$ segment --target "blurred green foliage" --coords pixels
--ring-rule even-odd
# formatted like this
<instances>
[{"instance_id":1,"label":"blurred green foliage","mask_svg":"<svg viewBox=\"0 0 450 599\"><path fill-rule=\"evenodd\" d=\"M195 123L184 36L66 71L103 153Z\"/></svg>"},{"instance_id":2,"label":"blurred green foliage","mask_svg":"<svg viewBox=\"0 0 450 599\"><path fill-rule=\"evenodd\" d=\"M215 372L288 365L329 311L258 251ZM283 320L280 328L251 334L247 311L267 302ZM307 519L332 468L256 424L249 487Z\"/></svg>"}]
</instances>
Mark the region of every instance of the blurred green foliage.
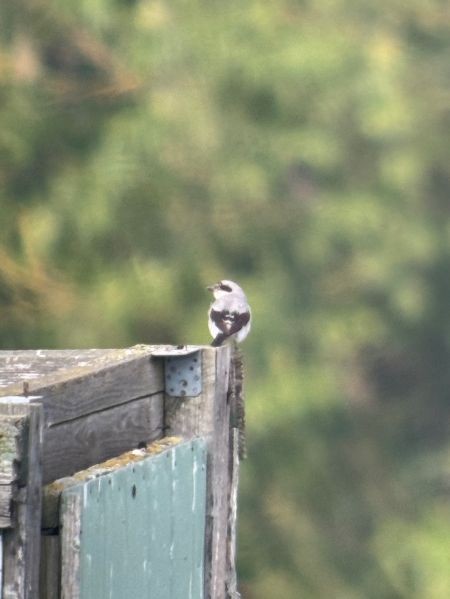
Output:
<instances>
[{"instance_id":1,"label":"blurred green foliage","mask_svg":"<svg viewBox=\"0 0 450 599\"><path fill-rule=\"evenodd\" d=\"M450 430L450 202L450 6L441 0L360 0L192 1L172 0L16 0L0 4L0 344L1 348L111 346L166 342L207 343L205 285L222 277L237 279L246 289L254 310L254 328L246 346L250 459L243 465L240 530L240 575L244 599L447 599L450 595Z\"/></svg>"}]
</instances>

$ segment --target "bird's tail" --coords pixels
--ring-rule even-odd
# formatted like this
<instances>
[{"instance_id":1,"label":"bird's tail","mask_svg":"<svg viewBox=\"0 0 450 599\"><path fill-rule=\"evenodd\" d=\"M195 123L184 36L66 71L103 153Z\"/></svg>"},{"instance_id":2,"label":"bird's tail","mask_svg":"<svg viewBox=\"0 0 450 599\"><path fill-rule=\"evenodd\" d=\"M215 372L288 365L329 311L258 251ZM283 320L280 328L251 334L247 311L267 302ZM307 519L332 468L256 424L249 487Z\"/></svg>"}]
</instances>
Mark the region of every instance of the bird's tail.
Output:
<instances>
[{"instance_id":1,"label":"bird's tail","mask_svg":"<svg viewBox=\"0 0 450 599\"><path fill-rule=\"evenodd\" d=\"M228 336L223 333L219 333L212 342L211 345L213 347L220 347L227 337Z\"/></svg>"}]
</instances>

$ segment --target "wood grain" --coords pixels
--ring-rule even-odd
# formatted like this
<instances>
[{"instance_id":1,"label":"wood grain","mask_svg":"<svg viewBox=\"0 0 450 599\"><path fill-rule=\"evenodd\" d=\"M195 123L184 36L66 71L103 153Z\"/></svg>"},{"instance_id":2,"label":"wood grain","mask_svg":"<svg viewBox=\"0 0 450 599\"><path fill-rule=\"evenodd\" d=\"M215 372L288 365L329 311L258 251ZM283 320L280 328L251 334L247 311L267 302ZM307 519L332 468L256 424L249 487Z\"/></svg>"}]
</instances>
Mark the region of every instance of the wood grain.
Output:
<instances>
[{"instance_id":1,"label":"wood grain","mask_svg":"<svg viewBox=\"0 0 450 599\"><path fill-rule=\"evenodd\" d=\"M52 427L45 431L43 454L43 483L46 484L58 478L69 476L80 470L131 449L137 448L140 443L146 444L161 437L163 433L163 394L159 393L150 397L145 397L126 404L96 413Z\"/></svg>"},{"instance_id":2,"label":"wood grain","mask_svg":"<svg viewBox=\"0 0 450 599\"><path fill-rule=\"evenodd\" d=\"M25 435L28 424L28 415L10 415L0 414L0 528L10 527L14 525L12 517L12 512L13 500L17 490L21 473L21 465L24 461L24 457L22 453L25 449L26 440Z\"/></svg>"},{"instance_id":3,"label":"wood grain","mask_svg":"<svg viewBox=\"0 0 450 599\"><path fill-rule=\"evenodd\" d=\"M0 395L24 395L24 382L28 394L42 396L38 401L44 405L45 427L51 426L143 397L161 392L164 387L162 361L151 359L152 345L122 350L77 350L22 352L0 352Z\"/></svg>"},{"instance_id":4,"label":"wood grain","mask_svg":"<svg viewBox=\"0 0 450 599\"><path fill-rule=\"evenodd\" d=\"M44 349L34 350L15 350L9 351L1 350L0 355L0 395L16 395L23 389L23 382L29 382L30 390L36 385L48 385L67 378L71 378L97 370L105 365L145 356L150 356L160 346L141 345L129 348L119 349L78 349L48 350ZM71 371L72 375L68 376Z\"/></svg>"},{"instance_id":5,"label":"wood grain","mask_svg":"<svg viewBox=\"0 0 450 599\"><path fill-rule=\"evenodd\" d=\"M238 590L237 580L236 561L237 525L237 519L239 471L239 455L242 444L241 429L233 427L230 431L229 477L230 483L228 501L228 528L227 539L226 562L226 578L225 582L227 599L240 599L241 596Z\"/></svg>"},{"instance_id":6,"label":"wood grain","mask_svg":"<svg viewBox=\"0 0 450 599\"><path fill-rule=\"evenodd\" d=\"M81 534L81 522L82 500L81 496L77 494L68 494L62 496L60 529L61 531L61 599L80 599L80 556Z\"/></svg>"},{"instance_id":7,"label":"wood grain","mask_svg":"<svg viewBox=\"0 0 450 599\"><path fill-rule=\"evenodd\" d=\"M22 461L24 476L20 481L17 492L13 500L14 528L6 529L3 535L3 599L34 599L38 596L39 580L41 504L42 475L41 462L42 424L43 420L42 407L37 404L29 404L26 408L28 414L26 432L23 439Z\"/></svg>"},{"instance_id":8,"label":"wood grain","mask_svg":"<svg viewBox=\"0 0 450 599\"><path fill-rule=\"evenodd\" d=\"M16 395L11 393L12 387L23 385L24 380L31 383L37 379L41 379L46 376L51 377L57 377L58 372L87 367L97 361L108 358L118 350L102 349L68 350L40 350L16 350L0 352L0 388L2 395Z\"/></svg>"},{"instance_id":9,"label":"wood grain","mask_svg":"<svg viewBox=\"0 0 450 599\"><path fill-rule=\"evenodd\" d=\"M227 563L227 546L229 499L230 483L229 470L230 448L229 444L230 436L230 405L228 401L228 379L230 364L230 348L226 347L216 352L216 363L215 384L213 388L214 430L211 458L210 483L208 489L207 501L206 550L210 547L207 557L211 560L210 579L206 578L205 583L207 591L206 596L210 599L221 599L226 597Z\"/></svg>"}]
</instances>

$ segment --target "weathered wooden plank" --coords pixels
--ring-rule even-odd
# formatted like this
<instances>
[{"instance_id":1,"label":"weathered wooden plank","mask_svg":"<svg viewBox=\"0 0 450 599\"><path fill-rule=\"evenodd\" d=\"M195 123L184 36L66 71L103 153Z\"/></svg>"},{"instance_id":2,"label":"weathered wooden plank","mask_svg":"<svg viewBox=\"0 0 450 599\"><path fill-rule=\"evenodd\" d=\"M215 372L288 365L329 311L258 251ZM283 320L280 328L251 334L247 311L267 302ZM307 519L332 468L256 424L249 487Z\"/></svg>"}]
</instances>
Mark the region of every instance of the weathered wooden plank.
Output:
<instances>
[{"instance_id":1,"label":"weathered wooden plank","mask_svg":"<svg viewBox=\"0 0 450 599\"><path fill-rule=\"evenodd\" d=\"M48 535L44 533L41 537L41 553L40 566L39 589L39 599L59 599L60 595L60 578L61 572L60 537L56 534Z\"/></svg>"},{"instance_id":2,"label":"weathered wooden plank","mask_svg":"<svg viewBox=\"0 0 450 599\"><path fill-rule=\"evenodd\" d=\"M22 452L25 448L25 434L28 423L28 415L8 415L0 414L0 528L9 527L13 526L12 517L12 509L13 499L18 487L20 475L20 465L24 462Z\"/></svg>"},{"instance_id":3,"label":"weathered wooden plank","mask_svg":"<svg viewBox=\"0 0 450 599\"><path fill-rule=\"evenodd\" d=\"M170 435L180 435L190 438L201 435L207 440L208 458L205 551L205 599L224 599L226 595L227 561L227 544L230 478L229 460L230 456L230 406L227 400L229 371L230 367L230 347L215 348L202 348L202 392L198 397L184 398L176 398L165 395L165 432Z\"/></svg>"},{"instance_id":4,"label":"weathered wooden plank","mask_svg":"<svg viewBox=\"0 0 450 599\"><path fill-rule=\"evenodd\" d=\"M161 437L163 433L163 393L154 395L96 413L49 428L45 432L43 454L43 480L44 484L64 476L69 476L78 471L117 455L131 448L136 448L140 444L146 444Z\"/></svg>"},{"instance_id":5,"label":"weathered wooden plank","mask_svg":"<svg viewBox=\"0 0 450 599\"><path fill-rule=\"evenodd\" d=\"M23 516L25 532L25 545L24 550L26 567L25 576L25 599L33 599L37 597L39 586L40 542L41 533L40 529L42 500L42 450L43 428L43 410L41 404L30 404L29 408L28 445L26 471L26 496L23 508ZM20 522L21 509L19 506L18 513Z\"/></svg>"},{"instance_id":6,"label":"weathered wooden plank","mask_svg":"<svg viewBox=\"0 0 450 599\"><path fill-rule=\"evenodd\" d=\"M3 384L0 395L21 395L25 393L43 396L38 401L44 405L45 425L50 426L118 405L125 404L138 398L148 396L162 391L164 386L161 360L151 360L152 345L120 350L70 350L55 352L53 360L51 351L39 351L32 354L24 352L28 357L22 360L19 352L0 352L0 374ZM69 366L64 368L65 358ZM8 380L12 381L13 385L7 385Z\"/></svg>"},{"instance_id":7,"label":"weathered wooden plank","mask_svg":"<svg viewBox=\"0 0 450 599\"><path fill-rule=\"evenodd\" d=\"M230 415L231 423L229 444L230 448L229 459L229 476L230 484L228 500L228 526L227 549L226 593L227 599L240 599L241 595L238 590L236 566L237 503L238 496L239 466L240 460L246 456L245 422L245 409L243 383L244 376L243 367L243 355L239 347L234 343L232 350L230 369L230 387L228 395L230 406Z\"/></svg>"},{"instance_id":8,"label":"weathered wooden plank","mask_svg":"<svg viewBox=\"0 0 450 599\"><path fill-rule=\"evenodd\" d=\"M102 368L91 373L74 378L67 378L59 383L35 391L41 393L48 426L59 424L96 412L120 405L124 405L138 398L160 393L163 388L162 368L155 362L150 362L149 356L130 360Z\"/></svg>"},{"instance_id":9,"label":"weathered wooden plank","mask_svg":"<svg viewBox=\"0 0 450 599\"><path fill-rule=\"evenodd\" d=\"M211 453L211 465L207 499L206 542L207 559L211 559L210 579L206 578L205 583L211 599L219 599L226 596L227 565L226 561L228 524L228 501L230 485L229 470L230 449L229 445L230 423L230 406L227 400L230 359L230 348L222 348L227 351L216 351L215 383L211 391L214 395L214 428L213 445ZM208 552L208 542L211 546Z\"/></svg>"},{"instance_id":10,"label":"weathered wooden plank","mask_svg":"<svg viewBox=\"0 0 450 599\"><path fill-rule=\"evenodd\" d=\"M242 447L242 430L235 428L231 428L230 433L229 475L230 483L228 502L228 526L226 560L226 578L225 583L226 587L227 599L240 599L241 596L238 590L236 566L237 519L237 505L238 493L239 471L239 454Z\"/></svg>"},{"instance_id":11,"label":"weathered wooden plank","mask_svg":"<svg viewBox=\"0 0 450 599\"><path fill-rule=\"evenodd\" d=\"M14 498L14 528L5 530L3 534L4 567L3 582L3 599L35 599L38 593L39 583L41 496L42 477L41 466L42 425L43 420L42 407L38 404L30 404L22 407L28 412L26 432L24 436L22 453L23 477L19 478L18 490Z\"/></svg>"},{"instance_id":12,"label":"weathered wooden plank","mask_svg":"<svg viewBox=\"0 0 450 599\"><path fill-rule=\"evenodd\" d=\"M111 364L152 354L159 346L139 345L134 347L119 349L102 349L24 350L0 351L0 395L16 395L13 390L21 392L24 382L28 383L31 389L34 384L49 386L67 378L73 378L84 375Z\"/></svg>"},{"instance_id":13,"label":"weathered wooden plank","mask_svg":"<svg viewBox=\"0 0 450 599\"><path fill-rule=\"evenodd\" d=\"M2 528L7 528L12 526L11 510L12 506L12 499L14 492L13 485L2 485L0 488L0 533Z\"/></svg>"},{"instance_id":14,"label":"weathered wooden plank","mask_svg":"<svg viewBox=\"0 0 450 599\"><path fill-rule=\"evenodd\" d=\"M10 485L4 485L0 486L0 529L5 528L11 527L13 525L11 512L12 510L12 500L14 493L14 488L12 484Z\"/></svg>"},{"instance_id":15,"label":"weathered wooden plank","mask_svg":"<svg viewBox=\"0 0 450 599\"><path fill-rule=\"evenodd\" d=\"M0 597L3 597L3 547L4 539L3 534L0 530Z\"/></svg>"},{"instance_id":16,"label":"weathered wooden plank","mask_svg":"<svg viewBox=\"0 0 450 599\"><path fill-rule=\"evenodd\" d=\"M137 399L159 393L163 388L162 369L157 362L151 362L148 357L131 360L98 370L86 376L70 379L40 390L46 415L46 422L50 426L78 418L82 416L128 403Z\"/></svg>"},{"instance_id":17,"label":"weathered wooden plank","mask_svg":"<svg viewBox=\"0 0 450 599\"><path fill-rule=\"evenodd\" d=\"M195 542L194 533L203 539L206 478L206 452L203 440L196 439L189 442L175 445L156 455L151 455L111 472L104 473L97 478L66 488L62 493L61 513L63 574L62 579L62 599L122 599L126 597L154 597L160 599L202 599L203 560L203 544ZM72 572L69 577L68 563L72 562ZM70 502L69 497L77 497L77 502Z\"/></svg>"},{"instance_id":18,"label":"weathered wooden plank","mask_svg":"<svg viewBox=\"0 0 450 599\"><path fill-rule=\"evenodd\" d=\"M80 558L82 498L80 494L74 493L63 494L61 502L61 599L80 599Z\"/></svg>"},{"instance_id":19,"label":"weathered wooden plank","mask_svg":"<svg viewBox=\"0 0 450 599\"><path fill-rule=\"evenodd\" d=\"M36 379L41 379L46 376L51 377L57 375L59 371L66 371L75 368L83 368L99 359L109 358L115 354L118 350L106 349L60 350L39 350L16 350L0 352L0 395L13 395L10 391L12 386L18 386L21 390L24 381L30 383Z\"/></svg>"}]
</instances>

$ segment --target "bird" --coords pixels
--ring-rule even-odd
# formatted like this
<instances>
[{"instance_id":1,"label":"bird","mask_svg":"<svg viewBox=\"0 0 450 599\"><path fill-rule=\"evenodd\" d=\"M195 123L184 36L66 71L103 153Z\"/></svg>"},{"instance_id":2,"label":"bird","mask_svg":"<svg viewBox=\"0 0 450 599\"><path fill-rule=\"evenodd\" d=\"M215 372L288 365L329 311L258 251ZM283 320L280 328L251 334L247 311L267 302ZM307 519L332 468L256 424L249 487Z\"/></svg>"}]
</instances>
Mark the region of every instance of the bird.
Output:
<instances>
[{"instance_id":1,"label":"bird","mask_svg":"<svg viewBox=\"0 0 450 599\"><path fill-rule=\"evenodd\" d=\"M229 280L222 280L206 288L213 293L214 300L210 306L208 316L208 327L213 339L211 346L216 347L221 346L223 343L234 340L240 343L247 337L251 327L251 310L244 292L238 284Z\"/></svg>"}]
</instances>

